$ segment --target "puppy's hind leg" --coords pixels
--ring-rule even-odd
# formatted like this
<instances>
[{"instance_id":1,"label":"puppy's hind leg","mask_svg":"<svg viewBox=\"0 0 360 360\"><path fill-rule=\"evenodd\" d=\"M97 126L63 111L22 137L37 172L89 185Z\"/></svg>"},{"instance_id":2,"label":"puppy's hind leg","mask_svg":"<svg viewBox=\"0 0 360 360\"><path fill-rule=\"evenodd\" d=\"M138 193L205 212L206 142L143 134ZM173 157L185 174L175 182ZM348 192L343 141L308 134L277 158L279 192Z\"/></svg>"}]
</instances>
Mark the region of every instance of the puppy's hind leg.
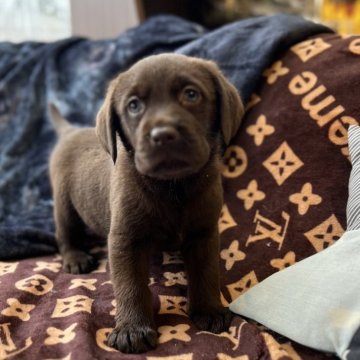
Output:
<instances>
[{"instance_id":1,"label":"puppy's hind leg","mask_svg":"<svg viewBox=\"0 0 360 360\"><path fill-rule=\"evenodd\" d=\"M97 266L94 258L84 250L85 246L84 242L86 239L85 231L85 226L73 206L70 201L59 194L54 193L54 216L56 228L56 237L60 253L63 259L63 269L67 272L74 274L88 273Z\"/></svg>"}]
</instances>

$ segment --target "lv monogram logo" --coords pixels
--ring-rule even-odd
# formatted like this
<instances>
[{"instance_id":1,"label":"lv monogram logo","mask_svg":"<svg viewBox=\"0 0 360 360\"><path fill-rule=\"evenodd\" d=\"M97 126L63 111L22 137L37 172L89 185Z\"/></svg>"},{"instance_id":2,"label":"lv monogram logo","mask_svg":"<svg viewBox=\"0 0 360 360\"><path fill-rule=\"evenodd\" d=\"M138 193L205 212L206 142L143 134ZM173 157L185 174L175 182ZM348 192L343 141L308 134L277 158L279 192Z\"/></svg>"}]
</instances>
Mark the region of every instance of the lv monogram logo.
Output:
<instances>
[{"instance_id":1,"label":"lv monogram logo","mask_svg":"<svg viewBox=\"0 0 360 360\"><path fill-rule=\"evenodd\" d=\"M291 216L286 212L282 210L282 216L284 223L282 226L267 218L261 215L257 209L254 219L254 223L256 223L255 234L249 236L247 240L246 245L247 246L251 243L267 239L270 239L274 241L278 244L278 250L280 250L285 237L289 222Z\"/></svg>"},{"instance_id":2,"label":"lv monogram logo","mask_svg":"<svg viewBox=\"0 0 360 360\"><path fill-rule=\"evenodd\" d=\"M32 345L32 341L30 336L25 341L25 345L21 348L17 349L17 347L14 342L11 335L10 327L10 323L3 323L5 324L0 324L0 359L5 359L16 356L17 355L24 351Z\"/></svg>"}]
</instances>

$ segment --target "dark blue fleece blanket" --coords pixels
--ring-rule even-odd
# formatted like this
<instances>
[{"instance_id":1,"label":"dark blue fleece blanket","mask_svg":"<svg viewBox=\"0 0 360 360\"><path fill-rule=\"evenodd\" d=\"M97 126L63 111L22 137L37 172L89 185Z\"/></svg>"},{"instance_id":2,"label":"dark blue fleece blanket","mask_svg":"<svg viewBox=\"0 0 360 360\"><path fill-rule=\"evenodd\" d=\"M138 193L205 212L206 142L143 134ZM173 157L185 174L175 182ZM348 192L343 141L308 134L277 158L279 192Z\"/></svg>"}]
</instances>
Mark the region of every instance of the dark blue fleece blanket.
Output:
<instances>
[{"instance_id":1,"label":"dark blue fleece blanket","mask_svg":"<svg viewBox=\"0 0 360 360\"><path fill-rule=\"evenodd\" d=\"M228 78L236 85L246 102L258 84L263 70L290 46L314 34L332 31L325 27L294 16L277 15L272 17L260 17L237 22L208 33L200 26L172 16L162 16L153 18L114 39L98 41L76 38L71 38L52 43L29 42L18 44L0 43L0 260L40 255L56 251L52 213L52 197L49 183L47 161L56 140L47 112L47 102L54 102L65 117L76 124L93 124L98 109L103 99L106 85L111 78L143 57L157 53L174 51L193 56L215 60Z\"/></svg>"}]
</instances>

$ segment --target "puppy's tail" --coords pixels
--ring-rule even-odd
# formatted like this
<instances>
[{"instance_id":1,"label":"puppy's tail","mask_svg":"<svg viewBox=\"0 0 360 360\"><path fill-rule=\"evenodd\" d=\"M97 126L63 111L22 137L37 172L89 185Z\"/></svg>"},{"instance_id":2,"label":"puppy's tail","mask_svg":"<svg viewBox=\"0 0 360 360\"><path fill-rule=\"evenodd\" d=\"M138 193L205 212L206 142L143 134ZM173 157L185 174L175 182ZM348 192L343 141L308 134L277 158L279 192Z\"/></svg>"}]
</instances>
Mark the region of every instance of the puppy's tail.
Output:
<instances>
[{"instance_id":1,"label":"puppy's tail","mask_svg":"<svg viewBox=\"0 0 360 360\"><path fill-rule=\"evenodd\" d=\"M73 128L73 127L60 113L58 109L53 103L49 103L48 107L51 119L58 136L62 136L63 135L69 130Z\"/></svg>"}]
</instances>

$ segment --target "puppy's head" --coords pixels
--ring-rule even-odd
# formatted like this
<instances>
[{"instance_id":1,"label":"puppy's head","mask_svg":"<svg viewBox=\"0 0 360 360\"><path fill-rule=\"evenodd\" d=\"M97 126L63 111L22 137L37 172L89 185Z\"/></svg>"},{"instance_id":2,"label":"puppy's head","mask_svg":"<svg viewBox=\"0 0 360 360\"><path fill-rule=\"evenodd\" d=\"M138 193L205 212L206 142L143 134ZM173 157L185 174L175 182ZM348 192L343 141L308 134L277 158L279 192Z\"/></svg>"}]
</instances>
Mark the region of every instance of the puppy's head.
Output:
<instances>
[{"instance_id":1,"label":"puppy's head","mask_svg":"<svg viewBox=\"0 0 360 360\"><path fill-rule=\"evenodd\" d=\"M121 74L111 82L103 105L98 113L96 131L102 145L115 162L117 156L116 133L118 133L126 149L134 153L135 165L139 173L159 179L171 179L182 178L196 173L208 162L219 142L220 136L227 145L237 132L244 111L241 100L235 87L228 82L213 62L175 54L163 54L148 57L138 62L127 71Z\"/></svg>"}]
</instances>

